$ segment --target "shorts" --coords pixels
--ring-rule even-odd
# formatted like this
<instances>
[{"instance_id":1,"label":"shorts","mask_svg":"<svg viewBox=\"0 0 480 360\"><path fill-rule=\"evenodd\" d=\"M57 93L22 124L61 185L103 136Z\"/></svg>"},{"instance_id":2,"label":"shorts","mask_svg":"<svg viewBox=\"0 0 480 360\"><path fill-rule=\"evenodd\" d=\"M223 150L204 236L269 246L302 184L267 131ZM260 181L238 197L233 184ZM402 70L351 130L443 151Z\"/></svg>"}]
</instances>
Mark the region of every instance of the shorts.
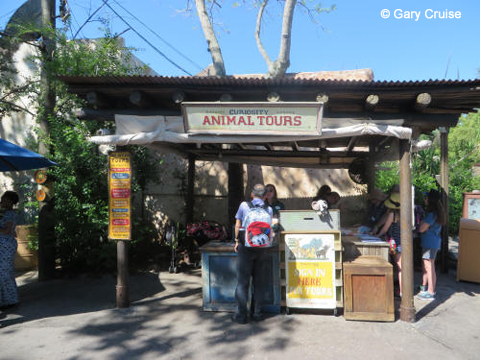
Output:
<instances>
[{"instance_id":1,"label":"shorts","mask_svg":"<svg viewBox=\"0 0 480 360\"><path fill-rule=\"evenodd\" d=\"M422 259L433 260L436 258L436 255L438 251L438 249L426 248L422 248L422 254L423 252Z\"/></svg>"}]
</instances>

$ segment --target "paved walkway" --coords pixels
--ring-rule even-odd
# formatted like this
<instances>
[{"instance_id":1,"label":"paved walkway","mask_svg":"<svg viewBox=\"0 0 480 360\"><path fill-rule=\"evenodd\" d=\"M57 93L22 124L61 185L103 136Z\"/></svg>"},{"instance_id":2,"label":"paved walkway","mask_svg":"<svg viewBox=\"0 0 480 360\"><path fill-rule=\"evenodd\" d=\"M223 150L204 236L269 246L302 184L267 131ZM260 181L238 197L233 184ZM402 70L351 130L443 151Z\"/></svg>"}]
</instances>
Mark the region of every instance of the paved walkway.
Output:
<instances>
[{"instance_id":1,"label":"paved walkway","mask_svg":"<svg viewBox=\"0 0 480 360\"><path fill-rule=\"evenodd\" d=\"M480 284L455 282L454 273L439 276L437 289L438 300L428 304L415 299L418 321L412 324L399 321L392 323L346 321L342 316L303 314L273 316L260 323L241 325L232 323L229 313L202 312L201 270L195 270L187 273L171 274L163 272L131 276L131 307L127 309L115 309L115 290L116 278L109 276L98 278L83 277L42 282L37 281L35 272L30 272L18 277L21 305L8 311L6 318L0 319L0 360L61 359L161 359L303 359L414 359L418 358L441 359L480 359Z\"/></svg>"}]
</instances>

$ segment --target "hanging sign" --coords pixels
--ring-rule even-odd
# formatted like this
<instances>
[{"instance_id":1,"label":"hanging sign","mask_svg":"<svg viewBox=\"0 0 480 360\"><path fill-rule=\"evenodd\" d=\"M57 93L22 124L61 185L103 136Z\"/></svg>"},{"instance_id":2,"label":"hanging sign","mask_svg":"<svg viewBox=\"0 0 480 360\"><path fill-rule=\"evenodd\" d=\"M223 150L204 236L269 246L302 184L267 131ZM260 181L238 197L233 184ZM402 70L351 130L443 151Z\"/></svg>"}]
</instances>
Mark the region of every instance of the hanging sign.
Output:
<instances>
[{"instance_id":1,"label":"hanging sign","mask_svg":"<svg viewBox=\"0 0 480 360\"><path fill-rule=\"evenodd\" d=\"M334 234L285 234L286 285L286 307L332 309L336 308L335 272Z\"/></svg>"},{"instance_id":2,"label":"hanging sign","mask_svg":"<svg viewBox=\"0 0 480 360\"><path fill-rule=\"evenodd\" d=\"M283 102L227 102L203 103L183 102L182 110L186 132L194 134L213 134L236 135L243 134L266 135L321 135L322 125L323 103L319 102L293 102L289 103Z\"/></svg>"},{"instance_id":3,"label":"hanging sign","mask_svg":"<svg viewBox=\"0 0 480 360\"><path fill-rule=\"evenodd\" d=\"M113 152L109 154L109 233L108 237L112 240L131 240L131 179L132 170L131 169L131 155L127 152Z\"/></svg>"}]
</instances>

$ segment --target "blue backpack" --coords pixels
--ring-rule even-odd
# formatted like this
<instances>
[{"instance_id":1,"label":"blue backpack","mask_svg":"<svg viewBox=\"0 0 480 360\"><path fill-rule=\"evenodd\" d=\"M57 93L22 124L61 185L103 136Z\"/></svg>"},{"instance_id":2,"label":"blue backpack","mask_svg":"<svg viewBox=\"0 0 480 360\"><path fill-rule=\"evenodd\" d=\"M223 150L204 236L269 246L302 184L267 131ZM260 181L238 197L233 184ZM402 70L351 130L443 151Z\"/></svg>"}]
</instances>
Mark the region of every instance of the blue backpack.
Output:
<instances>
[{"instance_id":1,"label":"blue backpack","mask_svg":"<svg viewBox=\"0 0 480 360\"><path fill-rule=\"evenodd\" d=\"M259 206L255 206L250 202L248 202L249 209L245 215L242 225L245 231L245 238L244 243L246 247L255 248L267 248L272 246L272 231L271 226L272 220L271 216L267 210L267 205Z\"/></svg>"}]
</instances>

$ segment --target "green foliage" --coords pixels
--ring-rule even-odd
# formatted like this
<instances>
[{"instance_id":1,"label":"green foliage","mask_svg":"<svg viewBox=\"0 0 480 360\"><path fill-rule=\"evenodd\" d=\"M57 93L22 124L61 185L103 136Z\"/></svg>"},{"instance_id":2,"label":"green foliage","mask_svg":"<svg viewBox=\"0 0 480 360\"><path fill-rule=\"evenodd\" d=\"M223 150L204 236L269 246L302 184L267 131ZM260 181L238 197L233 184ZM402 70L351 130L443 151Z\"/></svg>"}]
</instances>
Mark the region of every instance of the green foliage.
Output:
<instances>
[{"instance_id":1,"label":"green foliage","mask_svg":"<svg viewBox=\"0 0 480 360\"><path fill-rule=\"evenodd\" d=\"M81 121L75 117L74 110L82 106L82 101L74 95L68 93L64 84L57 80L58 75L82 76L121 75L145 75L146 66L139 66L131 62L132 58L131 49L124 47L115 36L106 31L104 38L93 41L70 41L66 35L68 30L36 29L40 33L47 37L54 40L55 47L53 59L47 59L46 53L41 51L31 60L43 64L54 87L56 99L54 114L48 117L49 135L37 130L37 134L40 140L46 143L51 151L50 158L59 165L49 169L49 178L53 178L55 182L54 214L57 245L57 256L64 271L73 272L96 272L113 271L116 267L116 243L107 240L108 222L108 209L107 156L98 153L97 146L87 140L99 129L112 127L112 123L92 121ZM148 256L152 256L152 249L150 245L156 237L155 228L143 221L142 212L143 201L139 201L140 209L132 209L134 223L130 254L137 264L146 262ZM125 149L132 153L132 162L134 169L132 180L132 196L143 191L149 181L159 181L154 163L145 148L132 146ZM42 96L36 98L38 116L44 113ZM28 84L36 88L33 94L39 94L38 81ZM14 84L3 81L4 87L12 89ZM24 32L32 32L31 28L25 27ZM4 111L11 111L13 108L3 107ZM137 248L141 254L137 257ZM0 71L4 68L2 61Z\"/></svg>"},{"instance_id":2,"label":"green foliage","mask_svg":"<svg viewBox=\"0 0 480 360\"><path fill-rule=\"evenodd\" d=\"M472 166L480 162L480 114L475 113L461 117L458 126L450 130L449 139L449 232L454 235L458 234L459 221L462 215L463 199L463 193L480 188L480 177L474 176ZM434 176L440 174L440 156L439 135L438 130L429 135L422 135L421 140L427 139L433 141L433 146L412 155L413 170L412 175L412 180L418 192L427 192L432 189L439 189ZM376 172L376 186L387 192L393 184L397 184L399 177L398 162L382 163L383 170Z\"/></svg>"}]
</instances>

